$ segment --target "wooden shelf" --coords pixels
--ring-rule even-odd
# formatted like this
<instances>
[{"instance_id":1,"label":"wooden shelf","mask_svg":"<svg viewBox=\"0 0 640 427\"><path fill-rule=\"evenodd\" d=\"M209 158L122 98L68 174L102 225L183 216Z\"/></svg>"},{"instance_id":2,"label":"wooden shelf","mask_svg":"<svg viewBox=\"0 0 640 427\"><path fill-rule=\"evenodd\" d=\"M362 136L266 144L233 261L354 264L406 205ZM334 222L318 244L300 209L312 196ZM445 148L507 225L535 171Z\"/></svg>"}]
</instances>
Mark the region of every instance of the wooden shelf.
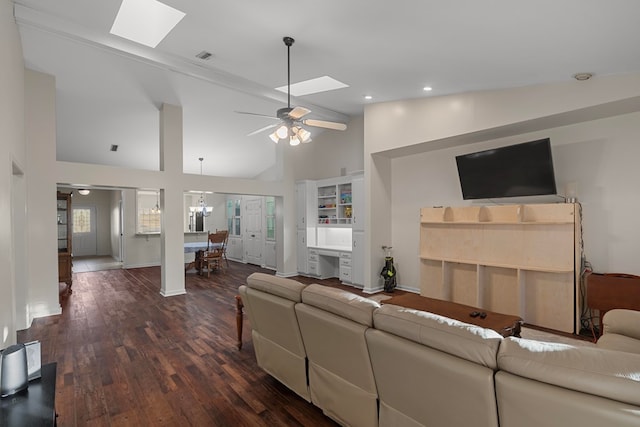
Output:
<instances>
[{"instance_id":1,"label":"wooden shelf","mask_svg":"<svg viewBox=\"0 0 640 427\"><path fill-rule=\"evenodd\" d=\"M454 263L467 264L481 266L494 267L518 270L524 270L557 273L571 273L574 271L573 267L569 268L551 268L543 266L522 265L503 263L498 263L480 262L476 260L468 260L449 258L437 257L421 256L420 259L425 260L439 261L443 262Z\"/></svg>"},{"instance_id":2,"label":"wooden shelf","mask_svg":"<svg viewBox=\"0 0 640 427\"><path fill-rule=\"evenodd\" d=\"M579 282L579 262L580 228L579 211L574 204L556 204L510 205L453 207L434 207L421 209L420 240L421 295L443 299L522 317L528 323L569 333L579 329L580 299L576 287Z\"/></svg>"}]
</instances>

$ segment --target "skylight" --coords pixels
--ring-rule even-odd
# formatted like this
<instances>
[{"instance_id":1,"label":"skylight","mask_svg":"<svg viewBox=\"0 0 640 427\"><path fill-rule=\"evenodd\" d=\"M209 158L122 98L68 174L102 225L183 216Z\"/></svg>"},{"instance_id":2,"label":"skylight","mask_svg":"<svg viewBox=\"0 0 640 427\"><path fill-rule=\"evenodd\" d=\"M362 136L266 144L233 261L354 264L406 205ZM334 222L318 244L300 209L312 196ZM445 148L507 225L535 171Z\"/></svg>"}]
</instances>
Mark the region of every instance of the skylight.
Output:
<instances>
[{"instance_id":1,"label":"skylight","mask_svg":"<svg viewBox=\"0 0 640 427\"><path fill-rule=\"evenodd\" d=\"M291 95L296 96L300 96L333 90L348 87L350 86L327 76L316 78L296 83L291 85ZM287 94L287 86L283 86L275 89Z\"/></svg>"},{"instance_id":2,"label":"skylight","mask_svg":"<svg viewBox=\"0 0 640 427\"><path fill-rule=\"evenodd\" d=\"M155 0L123 0L110 32L113 34L150 47L155 48L178 23L185 15L185 13L164 4Z\"/></svg>"}]
</instances>

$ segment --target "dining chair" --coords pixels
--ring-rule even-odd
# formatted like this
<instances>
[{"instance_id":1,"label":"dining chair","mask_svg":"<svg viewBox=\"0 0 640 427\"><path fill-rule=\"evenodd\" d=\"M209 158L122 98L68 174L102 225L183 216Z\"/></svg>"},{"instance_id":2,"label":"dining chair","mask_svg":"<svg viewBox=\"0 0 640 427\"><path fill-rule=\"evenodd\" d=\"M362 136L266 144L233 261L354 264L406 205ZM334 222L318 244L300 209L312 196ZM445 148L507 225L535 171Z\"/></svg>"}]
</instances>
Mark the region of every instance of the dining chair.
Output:
<instances>
[{"instance_id":1,"label":"dining chair","mask_svg":"<svg viewBox=\"0 0 640 427\"><path fill-rule=\"evenodd\" d=\"M210 277L210 273L212 269L218 269L222 267L220 262L224 257L225 243L228 237L228 231L221 231L214 233L209 233L208 237L209 239L209 248L205 253L202 260L203 269L206 269L207 273L207 277Z\"/></svg>"},{"instance_id":2,"label":"dining chair","mask_svg":"<svg viewBox=\"0 0 640 427\"><path fill-rule=\"evenodd\" d=\"M224 233L225 235L225 241L224 239L222 250L223 248L222 256L226 262L226 266L229 267L229 265L226 253L227 253L227 246L228 242L229 232L228 230L216 230L216 233Z\"/></svg>"}]
</instances>

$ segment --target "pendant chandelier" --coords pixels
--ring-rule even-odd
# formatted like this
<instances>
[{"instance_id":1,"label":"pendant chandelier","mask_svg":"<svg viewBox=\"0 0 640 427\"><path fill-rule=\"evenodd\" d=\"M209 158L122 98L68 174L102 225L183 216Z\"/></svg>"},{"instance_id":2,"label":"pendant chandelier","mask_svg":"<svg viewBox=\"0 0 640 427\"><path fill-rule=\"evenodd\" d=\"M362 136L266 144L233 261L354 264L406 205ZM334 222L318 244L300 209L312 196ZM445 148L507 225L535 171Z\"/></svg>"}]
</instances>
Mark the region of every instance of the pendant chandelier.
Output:
<instances>
[{"instance_id":1,"label":"pendant chandelier","mask_svg":"<svg viewBox=\"0 0 640 427\"><path fill-rule=\"evenodd\" d=\"M203 191L200 196L198 203L198 210L201 214L203 217L207 217L211 215L213 208L211 207L207 207L205 197L205 192ZM202 176L203 174L202 163L204 159L205 158L201 157L199 158L200 164L200 175Z\"/></svg>"}]
</instances>

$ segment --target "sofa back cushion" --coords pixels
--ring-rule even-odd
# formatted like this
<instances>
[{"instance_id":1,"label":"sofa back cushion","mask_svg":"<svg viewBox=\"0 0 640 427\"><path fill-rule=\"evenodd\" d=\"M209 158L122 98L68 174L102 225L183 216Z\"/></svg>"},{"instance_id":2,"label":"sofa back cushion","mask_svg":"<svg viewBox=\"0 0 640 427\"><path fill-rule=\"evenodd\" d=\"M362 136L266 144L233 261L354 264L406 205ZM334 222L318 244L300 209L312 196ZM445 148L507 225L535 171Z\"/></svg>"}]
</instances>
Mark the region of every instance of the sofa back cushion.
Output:
<instances>
[{"instance_id":1,"label":"sofa back cushion","mask_svg":"<svg viewBox=\"0 0 640 427\"><path fill-rule=\"evenodd\" d=\"M258 290L266 293L274 295L296 302L301 302L301 292L307 286L299 282L291 279L283 278L263 273L254 273L247 277L247 287Z\"/></svg>"},{"instance_id":2,"label":"sofa back cushion","mask_svg":"<svg viewBox=\"0 0 640 427\"><path fill-rule=\"evenodd\" d=\"M252 336L257 362L260 367L308 401L310 397L307 384L306 354L294 306L301 300L301 292L305 285L290 279L285 279L261 273L255 273L247 278L247 286L240 286L240 294L252 328Z\"/></svg>"},{"instance_id":3,"label":"sofa back cushion","mask_svg":"<svg viewBox=\"0 0 640 427\"><path fill-rule=\"evenodd\" d=\"M323 410L325 414L344 425L357 426L377 426L377 392L364 332L371 326L373 311L379 307L379 303L343 290L317 285L310 285L302 291L302 303L295 306L309 363L309 385L312 402Z\"/></svg>"},{"instance_id":4,"label":"sofa back cushion","mask_svg":"<svg viewBox=\"0 0 640 427\"><path fill-rule=\"evenodd\" d=\"M496 355L503 337L495 331L466 323L435 314L388 304L385 304L373 314L375 329L381 330L466 360L493 369L497 369Z\"/></svg>"},{"instance_id":5,"label":"sofa back cushion","mask_svg":"<svg viewBox=\"0 0 640 427\"><path fill-rule=\"evenodd\" d=\"M498 365L501 370L526 378L568 389L603 397L633 405L640 406L640 355L636 354L589 347L576 347L569 345L512 338L506 338L498 354Z\"/></svg>"}]
</instances>

